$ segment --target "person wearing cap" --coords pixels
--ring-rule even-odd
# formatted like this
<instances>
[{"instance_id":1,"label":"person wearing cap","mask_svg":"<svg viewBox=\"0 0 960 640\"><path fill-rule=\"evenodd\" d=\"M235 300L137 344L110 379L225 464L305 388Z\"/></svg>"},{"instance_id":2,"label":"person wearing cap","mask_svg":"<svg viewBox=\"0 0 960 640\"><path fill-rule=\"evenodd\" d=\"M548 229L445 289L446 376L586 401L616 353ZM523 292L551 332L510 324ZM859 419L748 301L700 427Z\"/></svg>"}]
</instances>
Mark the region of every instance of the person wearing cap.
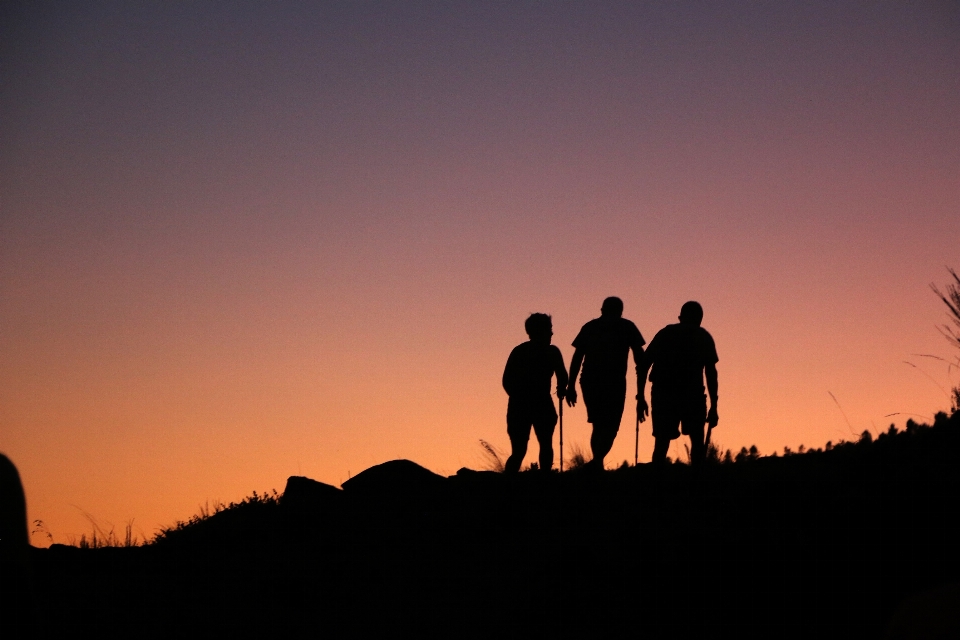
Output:
<instances>
[{"instance_id":1,"label":"person wearing cap","mask_svg":"<svg viewBox=\"0 0 960 640\"><path fill-rule=\"evenodd\" d=\"M700 326L703 318L703 307L693 300L682 305L678 323L667 325L656 334L648 347L640 370L637 400L638 414L646 414L648 410L645 394L647 372L650 371L652 415L652 428L655 441L653 463L665 463L670 442L680 437L681 433L690 437L691 464L698 465L704 461L706 453L704 424L708 423L712 429L717 426L719 419L717 411L718 394L717 353L713 338L707 330ZM710 400L709 412L704 386L704 377Z\"/></svg>"}]
</instances>

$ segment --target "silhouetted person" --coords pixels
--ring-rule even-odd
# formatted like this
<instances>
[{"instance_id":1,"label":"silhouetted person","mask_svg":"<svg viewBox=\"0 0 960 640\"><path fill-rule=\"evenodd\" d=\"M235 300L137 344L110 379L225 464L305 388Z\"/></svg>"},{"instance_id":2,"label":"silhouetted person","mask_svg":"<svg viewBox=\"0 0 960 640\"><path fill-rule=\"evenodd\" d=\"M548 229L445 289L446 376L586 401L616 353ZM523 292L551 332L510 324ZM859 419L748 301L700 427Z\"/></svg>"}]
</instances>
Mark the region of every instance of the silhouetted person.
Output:
<instances>
[{"instance_id":1,"label":"silhouetted person","mask_svg":"<svg viewBox=\"0 0 960 640\"><path fill-rule=\"evenodd\" d=\"M703 461L706 455L704 424L708 421L713 428L718 424L717 404L718 398L717 353L713 337L702 327L703 309L699 303L690 300L682 306L678 324L667 325L657 333L646 351L638 384L638 414L644 414L649 410L644 396L647 370L653 367L650 373L653 434L655 438L654 463L661 463L665 461L670 442L680 437L681 432L691 438L691 462L697 465ZM704 384L704 376L710 399L710 408L708 414Z\"/></svg>"},{"instance_id":2,"label":"silhouetted person","mask_svg":"<svg viewBox=\"0 0 960 640\"><path fill-rule=\"evenodd\" d=\"M550 343L553 334L551 316L535 312L525 320L525 329L530 339L514 348L509 357L504 371L502 383L509 397L507 415L507 431L511 442L512 452L505 465L505 472L517 473L527 450L531 425L536 435L540 446L539 462L541 470L548 471L553 465L552 437L558 418L550 393L551 378L556 374L557 382L557 396L562 400L567 381L562 355L557 347Z\"/></svg>"},{"instance_id":3,"label":"silhouetted person","mask_svg":"<svg viewBox=\"0 0 960 640\"><path fill-rule=\"evenodd\" d=\"M571 364L566 396L569 406L575 406L577 399L575 384L582 365L583 371L580 382L589 422L593 425L591 444L593 459L590 464L597 469L603 469L603 460L611 448L618 432L626 398L626 378L628 351L632 349L639 381L640 369L645 341L634 323L622 317L623 303L618 297L607 297L601 306L601 317L590 321L583 326L573 343L575 350Z\"/></svg>"}]
</instances>

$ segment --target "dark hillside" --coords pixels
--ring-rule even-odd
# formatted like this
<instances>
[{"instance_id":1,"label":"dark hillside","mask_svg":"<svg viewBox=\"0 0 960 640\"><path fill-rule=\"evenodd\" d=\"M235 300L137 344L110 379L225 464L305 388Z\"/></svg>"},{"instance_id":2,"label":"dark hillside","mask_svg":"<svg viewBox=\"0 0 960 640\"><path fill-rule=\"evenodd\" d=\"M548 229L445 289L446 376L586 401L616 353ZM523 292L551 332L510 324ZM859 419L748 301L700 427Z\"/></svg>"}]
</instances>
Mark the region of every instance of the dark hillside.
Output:
<instances>
[{"instance_id":1,"label":"dark hillside","mask_svg":"<svg viewBox=\"0 0 960 640\"><path fill-rule=\"evenodd\" d=\"M524 629L537 635L609 629L667 635L684 628L706 636L738 634L762 626L776 636L808 636L839 625L855 636L880 636L899 603L909 596L960 581L958 490L960 486L960 413L938 415L933 425L908 424L908 429L801 454L760 458L744 453L736 462L715 462L699 472L679 463L658 469L647 464L594 475L578 469L564 474L524 473L514 477L466 470L446 479L404 460L373 467L337 488L304 478L290 478L282 496L255 496L219 512L170 529L142 548L82 550L61 547L34 552L42 605L55 629L120 624L182 632L266 627L357 634L372 629L395 632L432 630L449 635L502 631L522 620Z\"/></svg>"}]
</instances>

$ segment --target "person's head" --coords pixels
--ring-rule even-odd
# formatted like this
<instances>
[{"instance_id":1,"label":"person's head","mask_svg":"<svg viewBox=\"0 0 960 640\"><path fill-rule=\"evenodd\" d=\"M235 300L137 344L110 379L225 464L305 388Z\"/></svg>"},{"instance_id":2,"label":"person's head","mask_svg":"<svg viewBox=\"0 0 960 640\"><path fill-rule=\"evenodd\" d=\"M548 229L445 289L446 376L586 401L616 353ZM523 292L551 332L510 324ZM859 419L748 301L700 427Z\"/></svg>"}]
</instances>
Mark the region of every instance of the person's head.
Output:
<instances>
[{"instance_id":1,"label":"person's head","mask_svg":"<svg viewBox=\"0 0 960 640\"><path fill-rule=\"evenodd\" d=\"M603 302L601 309L601 316L617 318L622 317L623 309L623 303L620 298L611 296L606 298Z\"/></svg>"},{"instance_id":2,"label":"person's head","mask_svg":"<svg viewBox=\"0 0 960 640\"><path fill-rule=\"evenodd\" d=\"M526 332L532 341L550 343L553 333L551 316L543 313L533 313L525 320L525 328Z\"/></svg>"},{"instance_id":3,"label":"person's head","mask_svg":"<svg viewBox=\"0 0 960 640\"><path fill-rule=\"evenodd\" d=\"M682 324L688 324L698 326L701 324L703 317L703 307L697 302L693 301L689 301L683 304L680 312L679 319Z\"/></svg>"}]
</instances>

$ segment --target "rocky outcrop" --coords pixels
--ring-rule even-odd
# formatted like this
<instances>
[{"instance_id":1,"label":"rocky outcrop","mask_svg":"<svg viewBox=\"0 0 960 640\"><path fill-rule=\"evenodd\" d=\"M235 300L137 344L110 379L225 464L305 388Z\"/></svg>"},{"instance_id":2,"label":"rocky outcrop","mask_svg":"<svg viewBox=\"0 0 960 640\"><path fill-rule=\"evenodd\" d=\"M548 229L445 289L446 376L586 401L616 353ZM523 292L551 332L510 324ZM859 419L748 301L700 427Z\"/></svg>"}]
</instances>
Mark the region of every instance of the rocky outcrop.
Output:
<instances>
[{"instance_id":1,"label":"rocky outcrop","mask_svg":"<svg viewBox=\"0 0 960 640\"><path fill-rule=\"evenodd\" d=\"M0 561L14 561L21 560L26 557L29 540L28 534L25 497L18 471L11 461L4 455L0 453Z\"/></svg>"},{"instance_id":2,"label":"rocky outcrop","mask_svg":"<svg viewBox=\"0 0 960 640\"><path fill-rule=\"evenodd\" d=\"M32 577L25 497L21 481L16 467L5 455L0 454L0 619L5 627L14 628L30 619L34 605Z\"/></svg>"},{"instance_id":3,"label":"rocky outcrop","mask_svg":"<svg viewBox=\"0 0 960 640\"><path fill-rule=\"evenodd\" d=\"M341 504L343 497L343 493L341 489L312 479L300 476L290 476L287 481L281 500L281 506L288 510L299 511L314 509L321 509L338 508Z\"/></svg>"},{"instance_id":4,"label":"rocky outcrop","mask_svg":"<svg viewBox=\"0 0 960 640\"><path fill-rule=\"evenodd\" d=\"M366 470L342 484L344 491L350 494L383 494L416 490L420 491L441 487L446 483L447 479L409 460L394 460L377 465Z\"/></svg>"}]
</instances>

